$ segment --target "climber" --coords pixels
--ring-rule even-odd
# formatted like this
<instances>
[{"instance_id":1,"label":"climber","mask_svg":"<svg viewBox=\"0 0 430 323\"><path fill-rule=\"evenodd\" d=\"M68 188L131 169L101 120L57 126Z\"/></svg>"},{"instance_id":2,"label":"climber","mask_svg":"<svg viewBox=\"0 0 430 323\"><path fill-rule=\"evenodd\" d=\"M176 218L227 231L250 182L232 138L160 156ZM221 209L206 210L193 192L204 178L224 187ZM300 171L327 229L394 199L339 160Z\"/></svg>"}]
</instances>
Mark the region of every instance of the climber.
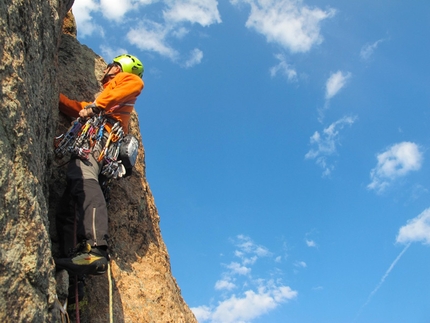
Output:
<instances>
[{"instance_id":1,"label":"climber","mask_svg":"<svg viewBox=\"0 0 430 323\"><path fill-rule=\"evenodd\" d=\"M57 228L62 256L55 259L57 269L64 269L73 275L93 275L102 274L106 271L108 262L108 218L106 202L98 180L103 166L103 161L98 158L106 143L108 134L105 134L102 140L93 147L86 160L74 156L68 164L67 175L67 186L57 213ZM105 116L107 121L105 127L108 133L119 124L126 134L128 130L130 117L135 102L144 87L142 76L144 68L139 59L132 55L124 54L115 58L106 68L102 80L103 91L97 96L94 102L83 102L72 100L60 93L59 110L68 116L85 120L99 114ZM73 202L75 212L71 212L67 206Z\"/></svg>"}]
</instances>

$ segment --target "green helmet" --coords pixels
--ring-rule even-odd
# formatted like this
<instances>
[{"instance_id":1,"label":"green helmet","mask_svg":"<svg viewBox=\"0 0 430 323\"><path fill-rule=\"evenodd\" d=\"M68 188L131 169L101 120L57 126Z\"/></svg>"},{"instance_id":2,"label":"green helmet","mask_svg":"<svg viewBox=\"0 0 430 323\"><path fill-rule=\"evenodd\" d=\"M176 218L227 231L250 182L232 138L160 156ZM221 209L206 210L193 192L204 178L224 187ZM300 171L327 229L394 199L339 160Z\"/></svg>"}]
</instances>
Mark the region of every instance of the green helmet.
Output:
<instances>
[{"instance_id":1,"label":"green helmet","mask_svg":"<svg viewBox=\"0 0 430 323\"><path fill-rule=\"evenodd\" d=\"M144 67L140 60L136 57L128 54L124 54L114 58L113 61L121 66L123 72L126 72L134 74L140 77L142 77L144 71Z\"/></svg>"}]
</instances>

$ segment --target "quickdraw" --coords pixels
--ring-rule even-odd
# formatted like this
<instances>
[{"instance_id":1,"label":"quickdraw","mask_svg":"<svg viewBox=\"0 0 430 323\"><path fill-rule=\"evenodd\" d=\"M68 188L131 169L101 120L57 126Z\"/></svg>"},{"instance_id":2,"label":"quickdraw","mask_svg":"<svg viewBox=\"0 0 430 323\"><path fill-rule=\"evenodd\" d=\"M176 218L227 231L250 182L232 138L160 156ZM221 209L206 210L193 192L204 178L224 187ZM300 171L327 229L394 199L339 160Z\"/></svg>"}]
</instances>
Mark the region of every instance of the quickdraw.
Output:
<instances>
[{"instance_id":1,"label":"quickdraw","mask_svg":"<svg viewBox=\"0 0 430 323\"><path fill-rule=\"evenodd\" d=\"M90 118L86 121L80 118L74 121L66 133L55 138L54 143L55 148L54 152L57 158L62 158L68 153L73 154L85 161L89 159L89 156L96 144L101 144L104 134L107 119L101 113ZM113 126L109 134L105 144L98 158L98 162L103 161L103 167L101 173L108 178L121 178L126 172L125 168L122 163L118 158L120 150L120 146L124 137L124 132L118 121Z\"/></svg>"},{"instance_id":2,"label":"quickdraw","mask_svg":"<svg viewBox=\"0 0 430 323\"><path fill-rule=\"evenodd\" d=\"M124 132L119 122L115 123L110 132L108 138L104 147L99 156L98 161L104 160L105 163L102 169L101 174L109 178L119 178L123 176L126 172L125 168L122 164L121 160L118 159L119 155L120 149L121 144L124 137Z\"/></svg>"},{"instance_id":3,"label":"quickdraw","mask_svg":"<svg viewBox=\"0 0 430 323\"><path fill-rule=\"evenodd\" d=\"M55 148L54 152L57 158L63 158L65 154L69 151L71 147L73 147L76 140L77 136L80 131L82 127L82 123L79 117L78 119L73 122L71 126L65 134L61 134L61 135L55 138L54 143Z\"/></svg>"}]
</instances>

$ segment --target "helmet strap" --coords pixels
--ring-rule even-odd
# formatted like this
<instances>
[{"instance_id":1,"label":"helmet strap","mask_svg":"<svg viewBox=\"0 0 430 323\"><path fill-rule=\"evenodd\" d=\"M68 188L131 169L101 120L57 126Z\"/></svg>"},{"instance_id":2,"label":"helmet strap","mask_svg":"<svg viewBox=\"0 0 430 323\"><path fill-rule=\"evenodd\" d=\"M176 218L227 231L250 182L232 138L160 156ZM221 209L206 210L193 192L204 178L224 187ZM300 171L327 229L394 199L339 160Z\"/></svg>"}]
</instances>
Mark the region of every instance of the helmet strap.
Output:
<instances>
[{"instance_id":1,"label":"helmet strap","mask_svg":"<svg viewBox=\"0 0 430 323\"><path fill-rule=\"evenodd\" d=\"M120 65L114 62L107 65L107 71L104 75L101 81L102 85L103 84L107 83L110 79L116 75L116 73L110 73L111 69L115 66L119 66L121 69Z\"/></svg>"}]
</instances>

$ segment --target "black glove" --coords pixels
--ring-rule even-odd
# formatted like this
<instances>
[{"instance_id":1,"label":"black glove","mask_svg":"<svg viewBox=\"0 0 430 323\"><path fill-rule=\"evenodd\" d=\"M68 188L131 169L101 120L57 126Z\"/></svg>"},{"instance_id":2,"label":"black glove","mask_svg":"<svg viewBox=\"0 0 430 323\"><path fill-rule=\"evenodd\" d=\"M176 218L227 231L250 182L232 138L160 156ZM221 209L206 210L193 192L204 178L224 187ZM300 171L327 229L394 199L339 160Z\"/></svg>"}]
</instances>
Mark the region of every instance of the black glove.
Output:
<instances>
[{"instance_id":1,"label":"black glove","mask_svg":"<svg viewBox=\"0 0 430 323\"><path fill-rule=\"evenodd\" d=\"M101 109L100 111L100 108L97 107L95 103L92 103L88 105L84 108L86 109L90 109L91 110L93 114L97 114L100 113Z\"/></svg>"}]
</instances>

